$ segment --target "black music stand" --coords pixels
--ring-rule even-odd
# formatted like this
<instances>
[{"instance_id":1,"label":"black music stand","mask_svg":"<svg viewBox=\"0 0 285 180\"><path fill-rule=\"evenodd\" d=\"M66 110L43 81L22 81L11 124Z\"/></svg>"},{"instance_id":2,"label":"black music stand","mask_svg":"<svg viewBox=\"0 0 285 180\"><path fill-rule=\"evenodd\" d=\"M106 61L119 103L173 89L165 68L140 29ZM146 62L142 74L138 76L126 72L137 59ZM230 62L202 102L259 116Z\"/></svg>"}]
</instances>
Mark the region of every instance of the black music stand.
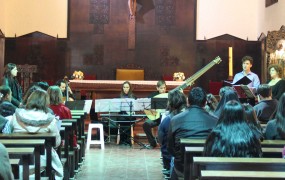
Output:
<instances>
[{"instance_id":1,"label":"black music stand","mask_svg":"<svg viewBox=\"0 0 285 180\"><path fill-rule=\"evenodd\" d=\"M151 98L151 109L165 109L167 108L167 104L168 98Z\"/></svg>"},{"instance_id":2,"label":"black music stand","mask_svg":"<svg viewBox=\"0 0 285 180\"><path fill-rule=\"evenodd\" d=\"M242 103L248 103L252 105L253 107L255 104L255 96L252 91L248 86L244 85L234 85L233 87L234 89L237 93L239 98Z\"/></svg>"},{"instance_id":3,"label":"black music stand","mask_svg":"<svg viewBox=\"0 0 285 180\"><path fill-rule=\"evenodd\" d=\"M71 110L84 110L85 102L84 100L77 100L75 101L67 101L65 102L65 106L66 106Z\"/></svg>"}]
</instances>

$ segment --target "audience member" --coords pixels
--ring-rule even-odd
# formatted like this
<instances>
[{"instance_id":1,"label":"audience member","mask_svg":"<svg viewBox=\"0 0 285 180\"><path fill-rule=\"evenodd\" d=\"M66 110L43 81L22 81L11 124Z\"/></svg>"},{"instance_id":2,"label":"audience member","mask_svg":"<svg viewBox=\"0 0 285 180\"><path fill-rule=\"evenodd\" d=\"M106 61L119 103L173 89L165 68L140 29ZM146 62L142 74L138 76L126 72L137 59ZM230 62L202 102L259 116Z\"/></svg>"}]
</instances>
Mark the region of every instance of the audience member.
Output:
<instances>
[{"instance_id":1,"label":"audience member","mask_svg":"<svg viewBox=\"0 0 285 180\"><path fill-rule=\"evenodd\" d=\"M3 180L14 180L14 175L13 175L11 166L8 153L5 147L1 142L0 145L0 161L1 165L0 172L0 179Z\"/></svg>"},{"instance_id":2,"label":"audience member","mask_svg":"<svg viewBox=\"0 0 285 180\"><path fill-rule=\"evenodd\" d=\"M238 101L232 100L226 103L221 115L216 126L209 135L206 141L204 149L204 156L221 157L261 157L262 155L261 145L259 140L254 133L247 122L246 119L243 107Z\"/></svg>"},{"instance_id":3,"label":"audience member","mask_svg":"<svg viewBox=\"0 0 285 180\"><path fill-rule=\"evenodd\" d=\"M17 107L15 106L11 103L12 95L11 88L10 90L9 86L3 85L1 86L0 87L0 94L2 94L2 99L0 95L0 115L4 116L5 117L10 116L14 114Z\"/></svg>"},{"instance_id":4,"label":"audience member","mask_svg":"<svg viewBox=\"0 0 285 180\"><path fill-rule=\"evenodd\" d=\"M272 90L270 85L266 84L262 84L258 86L257 91L258 105L257 103L254 107L255 113L256 111L257 118L260 122L265 123L274 118L277 108L278 101L276 99L272 99Z\"/></svg>"},{"instance_id":5,"label":"audience member","mask_svg":"<svg viewBox=\"0 0 285 180\"><path fill-rule=\"evenodd\" d=\"M246 119L250 127L254 130L254 134L261 140L265 139L263 137L263 130L259 122L253 107L249 104L243 104L244 108L245 114Z\"/></svg>"},{"instance_id":6,"label":"audience member","mask_svg":"<svg viewBox=\"0 0 285 180\"><path fill-rule=\"evenodd\" d=\"M169 113L162 121L158 129L158 140L160 144L161 148L162 159L163 161L163 166L166 171L170 171L171 165L170 165L172 157L170 153L168 152L167 147L167 138L169 126L171 119L174 115L178 114L184 110L186 108L187 104L185 95L180 91L178 90L174 91L172 91L168 93L168 100L167 109Z\"/></svg>"},{"instance_id":7,"label":"audience member","mask_svg":"<svg viewBox=\"0 0 285 180\"><path fill-rule=\"evenodd\" d=\"M181 147L180 142L180 138L206 138L216 124L217 122L217 118L211 115L205 111L204 107L206 104L206 94L204 90L199 87L194 87L189 93L188 98L188 102L190 106L185 111L178 114L173 117L170 122L168 134L168 141L167 148L171 155L174 156L174 170L171 176L172 179L182 178L184 169L184 151Z\"/></svg>"},{"instance_id":8,"label":"audience member","mask_svg":"<svg viewBox=\"0 0 285 180\"><path fill-rule=\"evenodd\" d=\"M16 65L12 63L8 63L5 67L4 75L2 85L4 85L9 86L12 92L12 97L11 101L14 106L19 107L21 103L22 99L22 89L16 78L18 70L17 69Z\"/></svg>"},{"instance_id":9,"label":"audience member","mask_svg":"<svg viewBox=\"0 0 285 180\"><path fill-rule=\"evenodd\" d=\"M157 144L156 140L152 133L152 128L153 128L159 125L161 121L161 120L160 116L158 119L152 120L149 119L145 121L144 125L143 123L143 128L148 140L149 144L148 148L154 148L158 145ZM157 86L156 87L157 91L148 96L148 98L152 98L160 94L166 93L166 85L165 81L161 81L163 80L157 82Z\"/></svg>"},{"instance_id":10,"label":"audience member","mask_svg":"<svg viewBox=\"0 0 285 180\"><path fill-rule=\"evenodd\" d=\"M283 71L281 66L276 64L273 64L268 67L270 68L268 68L271 79L268 83L268 85L270 85L272 89L272 98L275 99L279 100L280 96L285 92L285 80L283 79L282 78Z\"/></svg>"},{"instance_id":11,"label":"audience member","mask_svg":"<svg viewBox=\"0 0 285 180\"><path fill-rule=\"evenodd\" d=\"M242 59L242 65L243 71L238 73L234 76L233 83L234 84L245 76L251 80L252 82L247 85L248 87L253 88L253 92L255 92L256 89L260 83L259 77L254 73L251 70L251 68L253 64L253 58L250 56L244 56Z\"/></svg>"},{"instance_id":12,"label":"audience member","mask_svg":"<svg viewBox=\"0 0 285 180\"><path fill-rule=\"evenodd\" d=\"M32 134L43 133L56 133L56 144L55 148L59 146L61 142L61 138L57 126L57 121L54 115L48 113L49 98L47 93L43 90L35 90L29 97L26 104L25 108L21 109L17 109L11 121L11 128L12 132L21 133L28 133ZM60 160L58 156L56 151L52 148L52 166L55 171L55 175L56 179L63 179L63 168ZM41 166L44 167L46 166L46 157L44 154L41 158Z\"/></svg>"},{"instance_id":13,"label":"audience member","mask_svg":"<svg viewBox=\"0 0 285 180\"><path fill-rule=\"evenodd\" d=\"M238 95L237 94L234 90L230 89L227 89L222 95L222 96L214 113L215 116L219 118L223 110L225 105L228 101L233 100L239 101Z\"/></svg>"},{"instance_id":14,"label":"audience member","mask_svg":"<svg viewBox=\"0 0 285 180\"><path fill-rule=\"evenodd\" d=\"M265 139L273 140L280 139L285 140L285 93L283 93L279 100L277 108L275 119L271 120L267 123L265 134Z\"/></svg>"},{"instance_id":15,"label":"audience member","mask_svg":"<svg viewBox=\"0 0 285 180\"><path fill-rule=\"evenodd\" d=\"M207 99L206 97L207 101L206 106L205 105L205 110L211 114L215 114L214 113L216 109L218 104L218 100L216 98L213 94L209 93L208 95L207 93Z\"/></svg>"}]
</instances>

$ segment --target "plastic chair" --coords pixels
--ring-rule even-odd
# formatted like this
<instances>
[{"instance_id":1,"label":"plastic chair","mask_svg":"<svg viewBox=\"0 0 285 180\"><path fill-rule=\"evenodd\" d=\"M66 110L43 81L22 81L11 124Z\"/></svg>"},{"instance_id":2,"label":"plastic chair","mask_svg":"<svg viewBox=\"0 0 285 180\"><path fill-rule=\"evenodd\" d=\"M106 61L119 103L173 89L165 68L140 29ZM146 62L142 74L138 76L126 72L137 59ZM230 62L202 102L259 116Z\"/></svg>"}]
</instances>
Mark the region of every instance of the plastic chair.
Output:
<instances>
[{"instance_id":1,"label":"plastic chair","mask_svg":"<svg viewBox=\"0 0 285 180\"><path fill-rule=\"evenodd\" d=\"M87 143L86 147L87 151L89 149L91 144L99 144L101 145L101 149L105 149L104 138L103 124L94 124L90 123L88 129ZM93 140L91 139L92 135L92 129L93 129L96 128L100 130L100 139L98 140Z\"/></svg>"}]
</instances>

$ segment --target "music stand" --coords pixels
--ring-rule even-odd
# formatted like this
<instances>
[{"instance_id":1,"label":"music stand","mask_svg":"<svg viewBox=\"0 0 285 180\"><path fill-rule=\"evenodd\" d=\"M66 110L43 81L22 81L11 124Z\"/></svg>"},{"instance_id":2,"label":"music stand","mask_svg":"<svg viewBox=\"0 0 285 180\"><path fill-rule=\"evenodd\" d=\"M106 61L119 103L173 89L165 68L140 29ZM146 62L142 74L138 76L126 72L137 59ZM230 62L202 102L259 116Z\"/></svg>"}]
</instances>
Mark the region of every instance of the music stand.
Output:
<instances>
[{"instance_id":1,"label":"music stand","mask_svg":"<svg viewBox=\"0 0 285 180\"><path fill-rule=\"evenodd\" d=\"M252 91L248 86L244 85L234 85L233 87L236 92L237 92L238 96L242 103L243 100L246 100L246 102L251 104L253 107L255 104L255 96Z\"/></svg>"},{"instance_id":2,"label":"music stand","mask_svg":"<svg viewBox=\"0 0 285 180\"><path fill-rule=\"evenodd\" d=\"M74 101L67 101L65 102L65 106L69 108L71 110L82 110L84 109L85 101L83 100L78 100Z\"/></svg>"},{"instance_id":3,"label":"music stand","mask_svg":"<svg viewBox=\"0 0 285 180\"><path fill-rule=\"evenodd\" d=\"M151 109L165 109L167 108L167 104L168 98L151 98Z\"/></svg>"}]
</instances>

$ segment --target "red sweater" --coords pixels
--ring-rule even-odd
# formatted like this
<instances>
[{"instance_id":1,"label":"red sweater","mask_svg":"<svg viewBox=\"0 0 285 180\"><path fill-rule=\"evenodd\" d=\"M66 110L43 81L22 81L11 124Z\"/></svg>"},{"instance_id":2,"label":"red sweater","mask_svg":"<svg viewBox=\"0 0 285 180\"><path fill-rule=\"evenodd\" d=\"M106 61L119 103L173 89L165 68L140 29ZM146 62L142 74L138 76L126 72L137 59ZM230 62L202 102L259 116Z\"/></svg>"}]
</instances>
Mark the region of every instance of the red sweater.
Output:
<instances>
[{"instance_id":1,"label":"red sweater","mask_svg":"<svg viewBox=\"0 0 285 180\"><path fill-rule=\"evenodd\" d=\"M53 111L56 116L59 116L59 119L70 119L72 118L70 109L65 106L65 105L61 103L62 104L56 105L50 105L50 107Z\"/></svg>"}]
</instances>

